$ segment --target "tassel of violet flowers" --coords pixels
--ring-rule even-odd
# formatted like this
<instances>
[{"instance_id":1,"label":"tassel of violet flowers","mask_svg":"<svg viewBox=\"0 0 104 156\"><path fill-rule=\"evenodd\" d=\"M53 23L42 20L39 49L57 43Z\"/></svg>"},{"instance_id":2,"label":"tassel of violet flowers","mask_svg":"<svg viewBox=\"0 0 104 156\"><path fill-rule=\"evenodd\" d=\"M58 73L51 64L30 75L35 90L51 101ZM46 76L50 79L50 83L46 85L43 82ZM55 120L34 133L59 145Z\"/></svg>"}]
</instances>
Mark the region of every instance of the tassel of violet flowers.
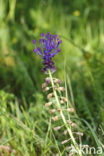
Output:
<instances>
[{"instance_id":1,"label":"tassel of violet flowers","mask_svg":"<svg viewBox=\"0 0 104 156\"><path fill-rule=\"evenodd\" d=\"M78 144L74 136L83 136L83 133L79 132L74 132L74 128L76 131L77 124L71 121L71 113L74 113L74 109L70 107L67 107L68 99L64 96L65 94L65 88L61 86L61 80L57 79L58 78L53 78L52 73L56 72L56 68L52 59L56 54L60 52L60 45L62 41L61 41L57 35L53 35L48 32L45 36L42 32L41 37L41 38L39 41L40 46L38 47L36 47L36 42L34 39L33 42L35 47L34 51L43 61L44 68L42 70L44 74L48 74L50 76L45 78L45 82L42 85L43 90L44 92L49 91L48 95L47 96L48 101L45 105L49 110L52 116L52 121L55 122L59 121L60 120L62 121L62 125L57 125L59 126L54 127L54 131L63 131L64 136L65 135L68 135L68 138L64 140L61 141L61 144L65 144L64 145L71 141L76 150L78 155L81 156L82 156L82 154L78 146ZM67 148L66 146L66 150L69 149L70 145ZM71 153L74 154L76 153Z\"/></svg>"}]
</instances>

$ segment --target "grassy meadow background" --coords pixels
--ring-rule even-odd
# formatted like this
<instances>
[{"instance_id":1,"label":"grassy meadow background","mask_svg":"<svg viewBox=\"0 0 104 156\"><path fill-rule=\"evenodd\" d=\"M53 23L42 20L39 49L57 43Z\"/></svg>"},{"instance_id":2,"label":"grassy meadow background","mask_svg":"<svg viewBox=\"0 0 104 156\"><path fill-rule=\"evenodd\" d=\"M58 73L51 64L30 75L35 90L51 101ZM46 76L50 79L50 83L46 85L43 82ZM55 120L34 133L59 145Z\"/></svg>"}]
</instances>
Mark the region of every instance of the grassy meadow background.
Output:
<instances>
[{"instance_id":1,"label":"grassy meadow background","mask_svg":"<svg viewBox=\"0 0 104 156\"><path fill-rule=\"evenodd\" d=\"M82 140L84 144L97 147L103 145L104 145L104 0L72 0L74 1L66 0L20 0L0 0L0 146L4 145L14 150L10 155L24 156L53 156L57 154L60 146L61 146L59 141L55 139L52 129L49 129L50 122L50 118L44 106L47 101L46 96L42 91L41 85L44 81L45 75L41 72L42 64L41 60L34 54L33 50L34 46L32 42L34 38L38 41L40 34L50 32L53 34L58 34L62 42L61 49L61 53L55 57L54 61L57 68L56 77L60 78L63 82L67 81L67 86L69 98L75 106L76 111L81 124L80 129L83 131L84 135ZM59 134L61 139L62 135L63 134ZM70 95L73 91L73 96Z\"/></svg>"}]
</instances>

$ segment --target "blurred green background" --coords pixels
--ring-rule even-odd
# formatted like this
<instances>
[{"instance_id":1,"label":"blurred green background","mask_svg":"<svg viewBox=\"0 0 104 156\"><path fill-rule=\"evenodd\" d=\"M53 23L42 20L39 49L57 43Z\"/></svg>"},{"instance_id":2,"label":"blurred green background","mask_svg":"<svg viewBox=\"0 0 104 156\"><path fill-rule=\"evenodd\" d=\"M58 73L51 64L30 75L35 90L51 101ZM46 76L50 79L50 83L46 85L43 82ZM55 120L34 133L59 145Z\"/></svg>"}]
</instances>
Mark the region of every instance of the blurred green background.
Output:
<instances>
[{"instance_id":1,"label":"blurred green background","mask_svg":"<svg viewBox=\"0 0 104 156\"><path fill-rule=\"evenodd\" d=\"M102 137L104 133L104 89L104 0L72 0L74 1L66 0L0 0L0 92L1 112L11 112L16 114L15 109L16 108L20 115L19 119L23 118L21 112L18 108L22 105L27 113L28 114L33 111L32 117L33 123L38 122L37 119L42 120L42 111L44 104L46 100L42 92L41 85L44 81L44 74L41 72L42 64L41 60L37 57L33 51L34 46L32 42L34 38L38 41L41 33L45 33L50 32L53 34L58 34L62 41L61 52L55 59L55 64L57 68L57 72L54 74L64 82L66 77L71 80L71 84L74 96L74 98L77 114L78 112L79 117L83 118L90 123L90 125L94 127L97 137L98 135L99 140L103 141ZM5 121L7 119L2 115L1 122L1 131L5 131L7 126ZM86 137L86 142L89 143L94 144L93 136L91 140L89 132L85 129ZM13 103L12 106L8 106L8 99L14 103L11 96L15 97L18 104L13 108ZM39 130L40 137L42 136L44 139L45 134L44 128L41 133ZM5 136L5 139L11 138L12 133L8 134L9 130L7 131L8 136ZM19 133L17 138L20 137L21 133ZM43 123L39 123L41 128ZM21 151L25 150L25 145L24 147ZM46 120L48 119L47 115L45 119ZM100 133L98 128L98 127L100 127ZM26 154L28 155L28 150ZM1 109L5 108L5 110ZM26 146L27 148L27 141Z\"/></svg>"},{"instance_id":2,"label":"blurred green background","mask_svg":"<svg viewBox=\"0 0 104 156\"><path fill-rule=\"evenodd\" d=\"M102 58L104 38L103 27L104 29L104 23L103 19L104 15L104 1L102 0L91 1L87 0L80 1L80 0L71 1L65 0L66 1L60 0L56 0L58 1L52 0L36 0L32 1L26 0L19 1L13 0L0 0L0 88L10 92L12 92L19 96L22 94L30 97L35 91L40 90L41 83L43 80L43 75L40 70L41 68L41 62L38 58L33 52L34 47L32 43L33 39L39 40L40 33L44 32L45 33L49 31L52 33L58 34L63 41L62 48L60 56L57 56L56 61L56 65L58 69L57 71L62 78L64 72L63 68L75 68L76 72L78 67L77 65L84 61L85 62L84 58L82 58L83 52L84 51L80 51L80 47L86 50L91 52L88 57L93 57L90 59L95 59L99 58L99 62L103 62ZM79 46L77 47L71 43L70 40ZM69 41L63 38L66 37ZM82 65L84 69L85 65ZM73 75L73 71L71 75Z\"/></svg>"}]
</instances>

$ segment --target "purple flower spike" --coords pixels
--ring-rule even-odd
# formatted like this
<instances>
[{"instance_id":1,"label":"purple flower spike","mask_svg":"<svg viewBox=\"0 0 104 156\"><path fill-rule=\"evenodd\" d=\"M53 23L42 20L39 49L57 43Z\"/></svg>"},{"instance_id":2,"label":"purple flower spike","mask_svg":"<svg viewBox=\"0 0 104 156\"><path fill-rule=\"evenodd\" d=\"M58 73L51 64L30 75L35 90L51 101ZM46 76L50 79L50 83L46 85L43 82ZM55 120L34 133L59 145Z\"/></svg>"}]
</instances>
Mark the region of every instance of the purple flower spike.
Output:
<instances>
[{"instance_id":1,"label":"purple flower spike","mask_svg":"<svg viewBox=\"0 0 104 156\"><path fill-rule=\"evenodd\" d=\"M58 44L61 44L62 42L62 40L60 40L59 39Z\"/></svg>"},{"instance_id":2,"label":"purple flower spike","mask_svg":"<svg viewBox=\"0 0 104 156\"><path fill-rule=\"evenodd\" d=\"M56 35L49 34L51 33L49 31L44 37L44 33L41 34L41 39L39 41L40 46L37 48L36 47L36 42L37 41L33 40L33 43L35 47L34 51L42 60L43 58L43 62L44 68L41 70L45 73L48 73L46 72L50 69L53 73L54 72L56 71L56 67L54 65L54 61L53 63L52 57L53 57L58 53L60 52L60 45L62 42L63 41L58 39L60 38Z\"/></svg>"},{"instance_id":3,"label":"purple flower spike","mask_svg":"<svg viewBox=\"0 0 104 156\"><path fill-rule=\"evenodd\" d=\"M41 37L44 37L44 33L41 33Z\"/></svg>"},{"instance_id":4,"label":"purple flower spike","mask_svg":"<svg viewBox=\"0 0 104 156\"><path fill-rule=\"evenodd\" d=\"M61 51L59 47L57 50L57 52L60 52Z\"/></svg>"},{"instance_id":5,"label":"purple flower spike","mask_svg":"<svg viewBox=\"0 0 104 156\"><path fill-rule=\"evenodd\" d=\"M33 40L33 44L35 45L36 44L36 40Z\"/></svg>"}]
</instances>

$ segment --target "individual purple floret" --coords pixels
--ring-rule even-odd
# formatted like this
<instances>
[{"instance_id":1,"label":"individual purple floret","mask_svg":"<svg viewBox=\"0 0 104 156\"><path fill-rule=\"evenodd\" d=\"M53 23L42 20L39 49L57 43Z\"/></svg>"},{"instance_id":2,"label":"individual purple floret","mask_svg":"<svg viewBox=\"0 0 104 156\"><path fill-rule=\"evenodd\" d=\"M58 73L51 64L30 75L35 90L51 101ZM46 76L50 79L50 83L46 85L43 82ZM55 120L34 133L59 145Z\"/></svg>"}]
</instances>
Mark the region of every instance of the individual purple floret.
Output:
<instances>
[{"instance_id":1,"label":"individual purple floret","mask_svg":"<svg viewBox=\"0 0 104 156\"><path fill-rule=\"evenodd\" d=\"M46 71L50 69L53 73L54 72L56 71L56 66L55 68L54 63L52 59L56 54L60 52L60 45L62 41L60 40L59 39L57 35L53 35L48 32L45 36L43 32L41 35L41 39L39 41L39 45L41 46L37 47L36 46L36 42L37 41L33 40L33 43L35 47L34 51L42 60L43 58L43 62L44 68L41 70L45 73L48 72Z\"/></svg>"}]
</instances>

